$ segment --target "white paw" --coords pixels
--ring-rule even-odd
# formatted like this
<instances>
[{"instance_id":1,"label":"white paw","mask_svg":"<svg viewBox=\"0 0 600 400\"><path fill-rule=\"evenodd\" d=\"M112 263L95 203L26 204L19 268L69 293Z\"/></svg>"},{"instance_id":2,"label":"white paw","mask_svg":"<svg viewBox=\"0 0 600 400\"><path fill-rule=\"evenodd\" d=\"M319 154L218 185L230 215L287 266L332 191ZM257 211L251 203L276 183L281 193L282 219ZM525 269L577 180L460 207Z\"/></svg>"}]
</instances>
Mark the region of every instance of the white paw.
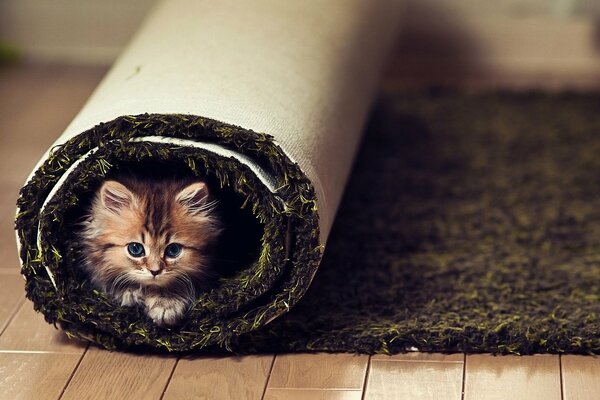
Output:
<instances>
[{"instance_id":1,"label":"white paw","mask_svg":"<svg viewBox=\"0 0 600 400\"><path fill-rule=\"evenodd\" d=\"M172 326L177 324L183 317L187 308L187 303L181 299L177 298L161 297L146 297L145 302L147 315L151 318L156 325L163 326Z\"/></svg>"},{"instance_id":2,"label":"white paw","mask_svg":"<svg viewBox=\"0 0 600 400\"><path fill-rule=\"evenodd\" d=\"M143 296L141 288L137 289L127 289L122 292L121 299L121 306L132 306L138 304L143 304Z\"/></svg>"}]
</instances>

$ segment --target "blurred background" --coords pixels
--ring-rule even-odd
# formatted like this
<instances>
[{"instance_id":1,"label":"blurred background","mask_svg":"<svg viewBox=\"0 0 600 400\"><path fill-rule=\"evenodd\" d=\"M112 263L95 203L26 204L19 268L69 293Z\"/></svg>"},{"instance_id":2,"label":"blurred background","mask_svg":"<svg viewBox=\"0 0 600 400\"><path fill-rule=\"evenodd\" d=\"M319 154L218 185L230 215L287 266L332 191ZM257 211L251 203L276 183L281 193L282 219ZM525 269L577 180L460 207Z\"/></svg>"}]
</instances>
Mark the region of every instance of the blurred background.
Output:
<instances>
[{"instance_id":1,"label":"blurred background","mask_svg":"<svg viewBox=\"0 0 600 400\"><path fill-rule=\"evenodd\" d=\"M106 393L120 393L127 398L163 397L172 375L186 382L199 382L197 390L234 390L248 393L252 381L266 390L269 382L257 377L277 365L290 382L310 380L305 373L315 365L315 381L332 383L330 372L349 371L364 385L368 361L350 361L341 354L315 360L291 358L266 356L253 364L214 360L210 363L190 364L182 359L174 375L176 359L141 357L102 352L66 340L40 317L25 300L15 243L14 224L15 204L18 193L34 165L75 116L158 0L0 0L0 177L0 340L0 398L49 398L107 398ZM600 0L398 0L406 4L399 39L383 84L384 91L406 86L452 85L462 88L513 88L553 90L600 90ZM393 390L413 390L417 393L427 392L434 398L449 398L451 385L460 396L462 378L471 379L483 399L493 387L522 394L511 398L560 398L564 387L569 396L577 396L577 389L598 398L598 359L541 356L530 359L477 356L436 360L427 358L374 363L367 372L379 371L380 376L368 382L399 382ZM198 373L211 377L202 384L194 376ZM469 397L469 387L462 383L463 397ZM337 382L334 396L344 394ZM347 394L361 398L361 391L355 390ZM189 396L189 386L184 386L182 397ZM325 392L309 391L325 398ZM409 126L409 133L421 131ZM299 397L304 392L293 389ZM524 143L535 143L526 138Z\"/></svg>"},{"instance_id":2,"label":"blurred background","mask_svg":"<svg viewBox=\"0 0 600 400\"><path fill-rule=\"evenodd\" d=\"M388 77L402 83L478 83L554 87L574 87L587 88L600 85L600 0L404 0L406 7L401 36ZM33 62L106 66L111 64L136 30L156 0L0 0L0 44L4 58L25 60Z\"/></svg>"}]
</instances>

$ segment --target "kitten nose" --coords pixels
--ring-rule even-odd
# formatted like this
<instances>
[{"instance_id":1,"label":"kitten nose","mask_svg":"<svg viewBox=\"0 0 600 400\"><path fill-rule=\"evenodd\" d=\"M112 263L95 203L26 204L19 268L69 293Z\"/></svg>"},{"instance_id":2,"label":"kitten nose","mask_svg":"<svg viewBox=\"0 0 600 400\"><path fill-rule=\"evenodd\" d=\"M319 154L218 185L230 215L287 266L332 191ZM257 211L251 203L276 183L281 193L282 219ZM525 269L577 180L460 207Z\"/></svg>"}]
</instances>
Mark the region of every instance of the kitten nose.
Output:
<instances>
[{"instance_id":1,"label":"kitten nose","mask_svg":"<svg viewBox=\"0 0 600 400\"><path fill-rule=\"evenodd\" d=\"M149 270L150 272L153 276L157 276L161 271L160 269L158 270Z\"/></svg>"}]
</instances>

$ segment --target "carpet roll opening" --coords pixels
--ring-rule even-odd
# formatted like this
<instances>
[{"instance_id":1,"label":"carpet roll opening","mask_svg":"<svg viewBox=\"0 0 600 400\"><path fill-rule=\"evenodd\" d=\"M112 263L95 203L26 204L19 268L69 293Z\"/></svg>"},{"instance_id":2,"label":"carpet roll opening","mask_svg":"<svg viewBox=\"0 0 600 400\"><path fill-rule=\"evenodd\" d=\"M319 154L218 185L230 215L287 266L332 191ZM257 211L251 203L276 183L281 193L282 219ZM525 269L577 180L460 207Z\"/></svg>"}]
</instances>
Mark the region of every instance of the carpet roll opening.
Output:
<instances>
[{"instance_id":1,"label":"carpet roll opening","mask_svg":"<svg viewBox=\"0 0 600 400\"><path fill-rule=\"evenodd\" d=\"M306 275L311 276L318 265L320 250L318 242L318 225L312 189L300 171L289 161L283 162L284 156L268 138L249 132L246 145L264 143L255 150L259 158L277 153L278 163L268 162L283 175L269 178L263 170L261 178L252 172L249 166L233 157L245 158L231 150L235 145L216 146L216 142L202 145L211 149L199 148L199 140L180 139L189 136L204 140L218 129L240 129L200 118L185 116L145 115L123 119L100 125L56 149L23 190L19 203L21 209L42 203L40 214L22 211L17 220L17 229L22 239L21 257L25 260L23 273L27 280L27 294L50 323L56 323L75 336L92 340L110 348L134 345L156 344L168 350L180 350L218 343L232 335L246 332L284 312L295 303L307 286ZM76 239L73 235L73 223L90 197L90 191L125 164L137 163L138 168L149 167L150 163L158 163L214 182L224 189L232 192L250 208L256 221L249 229L257 231L256 222L263 226L259 256L228 278L223 279L217 288L200 295L181 329L167 329L154 326L139 310L112 304L105 294L91 287L78 263ZM145 133L146 128L157 134L162 127L175 127L178 137L170 136L173 140L155 141ZM295 252L292 258L290 246L299 245L308 252ZM199 332L208 332L200 342L193 340ZM32 258L31 251L37 247L38 257ZM67 167L64 160L77 160ZM238 131L234 138L240 139ZM288 231L293 222L294 229Z\"/></svg>"},{"instance_id":2,"label":"carpet roll opening","mask_svg":"<svg viewBox=\"0 0 600 400\"><path fill-rule=\"evenodd\" d=\"M20 194L16 226L27 296L50 323L58 325L71 336L90 340L108 348L148 347L168 351L182 351L214 345L228 347L232 339L261 327L293 307L305 293L316 271L347 179L382 66L394 40L399 6L396 0L378 0L376 5L359 0L323 2L230 1L202 2L181 0L161 2L77 117L38 164ZM119 305L102 290L92 285L80 265L83 256L76 226L101 184L127 168L146 174L161 171L206 180L225 213L226 228L220 254L235 254L233 265L223 268L217 286L198 294L180 327L158 326L138 307Z\"/></svg>"}]
</instances>

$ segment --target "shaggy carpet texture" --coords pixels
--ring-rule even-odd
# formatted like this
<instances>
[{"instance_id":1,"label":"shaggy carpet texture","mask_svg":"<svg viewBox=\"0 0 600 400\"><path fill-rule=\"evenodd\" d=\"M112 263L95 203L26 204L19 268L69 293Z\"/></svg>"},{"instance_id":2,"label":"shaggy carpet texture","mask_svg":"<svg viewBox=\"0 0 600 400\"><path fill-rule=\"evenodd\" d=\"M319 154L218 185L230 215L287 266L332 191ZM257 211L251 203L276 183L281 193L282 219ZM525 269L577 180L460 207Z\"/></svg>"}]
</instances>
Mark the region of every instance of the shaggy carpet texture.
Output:
<instances>
[{"instance_id":1,"label":"shaggy carpet texture","mask_svg":"<svg viewBox=\"0 0 600 400\"><path fill-rule=\"evenodd\" d=\"M536 353L600 353L600 94L489 93L468 95L449 91L432 91L425 93L387 92L374 113L326 250L323 261L308 292L291 312L253 333L241 336L231 346L238 352L335 351L370 353L398 353L406 350L527 354Z\"/></svg>"},{"instance_id":2,"label":"shaggy carpet texture","mask_svg":"<svg viewBox=\"0 0 600 400\"><path fill-rule=\"evenodd\" d=\"M310 287L307 278L316 270L319 259L315 210L309 200L314 195L300 172L263 136L207 120L149 115L124 118L96 127L58 150L23 190L17 227L23 239L22 256L28 296L49 322L62 326L70 335L94 341L108 348L147 347L164 351L220 351L224 348L238 353L309 351L396 353L411 350L452 352L533 353L600 353L600 94L489 93L473 94L434 90L426 92L391 91L384 94L373 114L321 264ZM254 208L254 216L264 224L261 254L252 266L223 281L221 288L200 297L185 326L179 330L158 329L138 310L112 305L104 295L90 288L73 264L73 238L66 219L81 206L80 199L99 185L110 167L124 160L137 161L150 156L174 163L226 185ZM162 130L164 124L173 135L204 138L253 151L288 179L283 192L292 209L279 210L269 194L260 192L251 175L232 162L189 150L126 142L131 138ZM38 220L34 212L63 167L99 142L102 147L77 170ZM285 257L280 233L286 224L284 216L296 225L294 258L284 270L278 267ZM45 228L40 238L46 245L36 251L36 228ZM53 271L58 292L43 268Z\"/></svg>"}]
</instances>

